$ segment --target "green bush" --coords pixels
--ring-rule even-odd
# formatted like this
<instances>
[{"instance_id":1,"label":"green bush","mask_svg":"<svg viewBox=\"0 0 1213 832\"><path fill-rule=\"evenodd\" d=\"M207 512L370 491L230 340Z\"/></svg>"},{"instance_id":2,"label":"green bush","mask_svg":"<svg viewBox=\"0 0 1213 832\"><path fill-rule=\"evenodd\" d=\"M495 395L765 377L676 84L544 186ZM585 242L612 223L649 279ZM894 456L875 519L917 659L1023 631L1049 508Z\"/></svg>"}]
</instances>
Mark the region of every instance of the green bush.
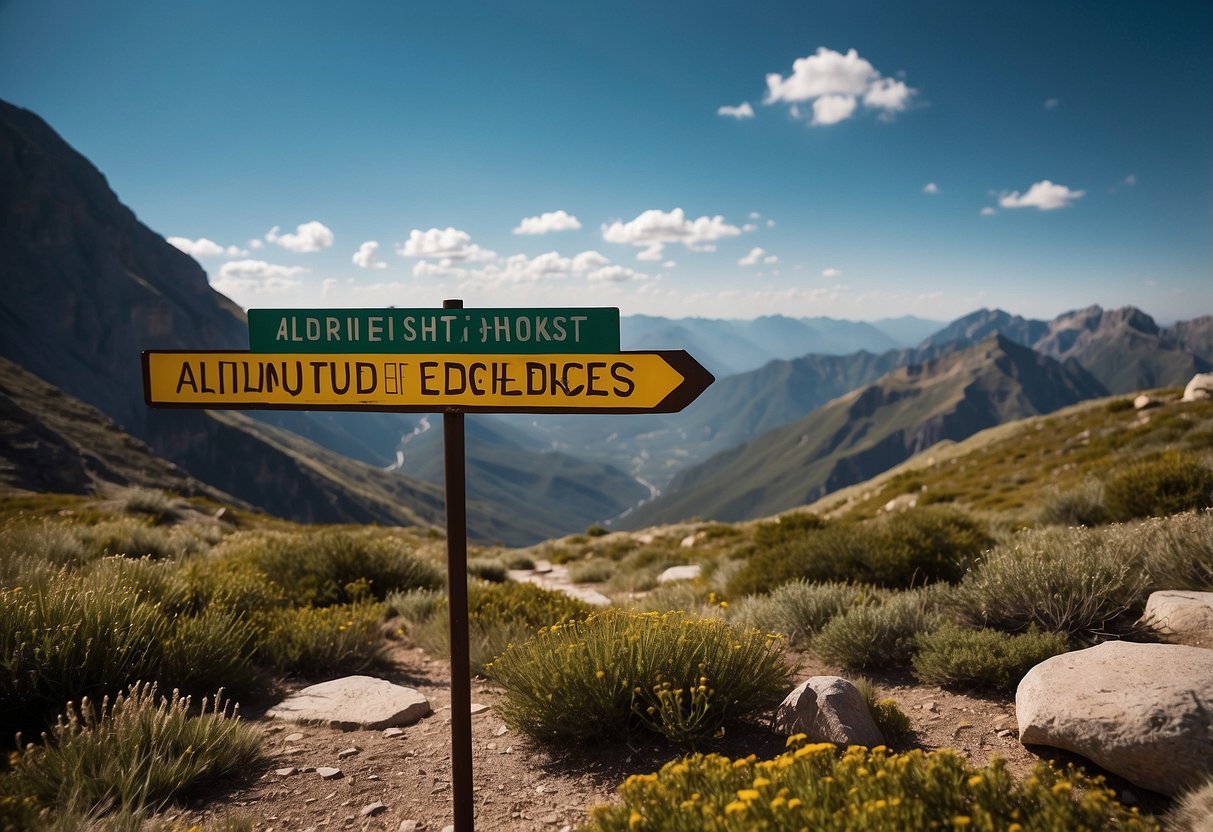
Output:
<instances>
[{"instance_id":1,"label":"green bush","mask_svg":"<svg viewBox=\"0 0 1213 832\"><path fill-rule=\"evenodd\" d=\"M390 591L418 588L439 588L443 579L434 567L411 552L401 543L389 538L376 538L360 532L329 530L294 533L276 532L236 533L217 547L214 554L224 565L247 564L259 570L282 589L290 603L299 606L321 606L350 603L365 598L383 599Z\"/></svg>"},{"instance_id":2,"label":"green bush","mask_svg":"<svg viewBox=\"0 0 1213 832\"><path fill-rule=\"evenodd\" d=\"M1129 631L1144 604L1150 580L1123 531L1051 528L1025 533L988 553L957 587L954 599L959 610L970 623L1010 632L1023 632L1033 625L1044 631L1063 634L1087 643L1105 634Z\"/></svg>"},{"instance_id":3,"label":"green bush","mask_svg":"<svg viewBox=\"0 0 1213 832\"><path fill-rule=\"evenodd\" d=\"M587 528L585 532L585 535L590 538L601 537L610 533L610 530L598 524L594 524Z\"/></svg>"},{"instance_id":4,"label":"green bush","mask_svg":"<svg viewBox=\"0 0 1213 832\"><path fill-rule=\"evenodd\" d=\"M1092 477L1071 488L1062 490L1055 488L1048 489L1044 496L1038 519L1043 525L1078 526L1096 526L1108 521L1108 512L1106 507L1103 483Z\"/></svg>"},{"instance_id":5,"label":"green bush","mask_svg":"<svg viewBox=\"0 0 1213 832\"><path fill-rule=\"evenodd\" d=\"M29 558L43 560L56 565L76 564L84 562L90 555L77 531L77 527L60 522L43 520L39 521L9 523L0 530L0 565L10 560Z\"/></svg>"},{"instance_id":6,"label":"green bush","mask_svg":"<svg viewBox=\"0 0 1213 832\"><path fill-rule=\"evenodd\" d=\"M905 588L937 581L955 581L961 577L970 561L994 542L986 525L957 509L945 506L931 506L899 512L868 523L838 523L819 528L806 527L798 536L768 548L760 548L728 584L729 595L737 596L765 592L783 583L798 579L814 582L840 581L870 583L893 588Z\"/></svg>"},{"instance_id":7,"label":"green bush","mask_svg":"<svg viewBox=\"0 0 1213 832\"><path fill-rule=\"evenodd\" d=\"M722 599L705 584L699 581L679 581L661 585L640 597L633 600L627 605L630 609L641 612L663 612L684 611L703 615L720 616L728 607L728 603Z\"/></svg>"},{"instance_id":8,"label":"green bush","mask_svg":"<svg viewBox=\"0 0 1213 832\"><path fill-rule=\"evenodd\" d=\"M1111 476L1105 485L1105 496L1108 512L1112 521L1124 521L1145 517L1165 516L1213 506L1213 470L1195 454L1171 451L1157 457L1145 459L1128 465Z\"/></svg>"},{"instance_id":9,"label":"green bush","mask_svg":"<svg viewBox=\"0 0 1213 832\"><path fill-rule=\"evenodd\" d=\"M760 523L755 527L754 538L756 545L767 548L791 542L798 542L804 538L806 533L819 530L828 526L828 521L815 514L808 512L791 512L777 517L772 521Z\"/></svg>"},{"instance_id":10,"label":"green bush","mask_svg":"<svg viewBox=\"0 0 1213 832\"><path fill-rule=\"evenodd\" d=\"M871 680L863 676L856 676L853 682L863 698L875 723L880 730L882 735L890 745L899 746L908 741L913 735L911 720L893 697L879 697Z\"/></svg>"},{"instance_id":11,"label":"green bush","mask_svg":"<svg viewBox=\"0 0 1213 832\"><path fill-rule=\"evenodd\" d=\"M470 671L477 674L486 673L486 665L503 652L509 644L528 640L539 628L587 615L591 607L562 593L545 589L535 584L511 582L496 584L474 581L468 585ZM392 595L388 607L406 620L410 639L432 655L449 655L450 647L447 599L443 595L421 591L405 595Z\"/></svg>"},{"instance_id":12,"label":"green bush","mask_svg":"<svg viewBox=\"0 0 1213 832\"><path fill-rule=\"evenodd\" d=\"M810 642L810 648L825 661L848 668L893 667L908 665L916 636L939 625L939 617L934 600L928 593L918 590L893 594L884 603L855 606L826 623Z\"/></svg>"},{"instance_id":13,"label":"green bush","mask_svg":"<svg viewBox=\"0 0 1213 832\"><path fill-rule=\"evenodd\" d=\"M380 659L387 644L381 631L384 609L381 603L365 600L349 604L324 607L293 607L272 611L265 619L266 630L259 648L259 659L279 672L303 675L348 672L364 669Z\"/></svg>"},{"instance_id":14,"label":"green bush","mask_svg":"<svg viewBox=\"0 0 1213 832\"><path fill-rule=\"evenodd\" d=\"M839 757L831 743L800 746L772 760L758 762L753 755L735 760L715 755L695 755L666 764L658 773L633 775L619 788L616 803L592 809L589 832L666 832L698 830L709 832L748 832L755 829L826 832L923 832L934 829L965 829L1016 832L1103 832L1112 828L1126 832L1157 832L1157 822L1121 805L1100 778L1090 778L1071 768L1061 772L1042 762L1022 783L1016 782L1000 759L985 768L972 767L952 751L890 753L883 749L850 748Z\"/></svg>"},{"instance_id":15,"label":"green bush","mask_svg":"<svg viewBox=\"0 0 1213 832\"><path fill-rule=\"evenodd\" d=\"M146 514L158 522L164 521L174 515L176 508L175 501L164 492L156 489L135 487L124 491L119 498L119 504L122 510L129 513Z\"/></svg>"},{"instance_id":16,"label":"green bush","mask_svg":"<svg viewBox=\"0 0 1213 832\"><path fill-rule=\"evenodd\" d=\"M797 580L779 586L768 595L748 596L736 605L733 617L744 625L770 632L778 632L787 637L792 644L802 647L806 646L811 637L831 620L854 606L878 602L885 593L873 587L838 582L818 583Z\"/></svg>"},{"instance_id":17,"label":"green bush","mask_svg":"<svg viewBox=\"0 0 1213 832\"><path fill-rule=\"evenodd\" d=\"M601 583L607 581L615 574L616 568L615 562L608 559L592 559L573 562L568 567L570 580L576 583Z\"/></svg>"},{"instance_id":18,"label":"green bush","mask_svg":"<svg viewBox=\"0 0 1213 832\"><path fill-rule=\"evenodd\" d=\"M1034 629L1022 634L1012 635L990 629L969 629L950 624L917 636L912 664L915 676L922 682L946 687L987 688L1000 693L1013 693L1020 680L1032 667L1049 658L1067 651L1069 646L1065 636L1059 633L1044 633Z\"/></svg>"},{"instance_id":19,"label":"green bush","mask_svg":"<svg viewBox=\"0 0 1213 832\"><path fill-rule=\"evenodd\" d=\"M526 643L512 645L488 669L506 691L499 710L508 725L540 740L567 742L618 739L636 731L657 734L677 742L691 742L713 736L728 720L766 704L772 698L785 692L792 672L777 640L755 630L744 630L717 619L701 619L681 613L635 613L609 609L581 621L547 628Z\"/></svg>"},{"instance_id":20,"label":"green bush","mask_svg":"<svg viewBox=\"0 0 1213 832\"><path fill-rule=\"evenodd\" d=\"M1176 590L1213 591L1213 511L1205 510L1146 520L1134 526L1119 526L1108 529L1106 534L1111 547L1122 552L1132 552L1149 576L1149 590L1171 589Z\"/></svg>"},{"instance_id":21,"label":"green bush","mask_svg":"<svg viewBox=\"0 0 1213 832\"><path fill-rule=\"evenodd\" d=\"M484 558L472 558L467 561L467 571L469 576L496 583L505 582L508 578L506 565L499 560Z\"/></svg>"},{"instance_id":22,"label":"green bush","mask_svg":"<svg viewBox=\"0 0 1213 832\"><path fill-rule=\"evenodd\" d=\"M217 694L211 703L204 699L199 715L191 715L189 698L156 696L156 685L135 685L111 701L104 699L99 708L84 700L78 708L68 705L67 714L59 718L43 745L30 745L16 758L10 775L15 794L31 796L42 805L64 807L75 812L92 813L115 808L129 810L156 809L187 795L199 785L247 768L261 759L261 737L242 722Z\"/></svg>"}]
</instances>

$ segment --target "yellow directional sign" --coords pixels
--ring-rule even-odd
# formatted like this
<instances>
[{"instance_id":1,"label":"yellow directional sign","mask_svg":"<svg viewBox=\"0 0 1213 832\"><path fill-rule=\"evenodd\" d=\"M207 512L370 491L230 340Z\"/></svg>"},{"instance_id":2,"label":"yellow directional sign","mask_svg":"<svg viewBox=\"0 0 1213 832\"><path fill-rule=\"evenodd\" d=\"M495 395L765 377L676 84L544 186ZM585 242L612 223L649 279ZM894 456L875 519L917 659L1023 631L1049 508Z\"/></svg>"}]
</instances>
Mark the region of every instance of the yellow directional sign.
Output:
<instances>
[{"instance_id":1,"label":"yellow directional sign","mask_svg":"<svg viewBox=\"0 0 1213 832\"><path fill-rule=\"evenodd\" d=\"M335 355L254 353L243 351L147 351L142 354L146 404L155 407L232 409L371 410L406 412L466 411L471 412L560 412L609 413L676 412L691 402L715 379L683 350L597 354L504 355L360 354Z\"/></svg>"}]
</instances>

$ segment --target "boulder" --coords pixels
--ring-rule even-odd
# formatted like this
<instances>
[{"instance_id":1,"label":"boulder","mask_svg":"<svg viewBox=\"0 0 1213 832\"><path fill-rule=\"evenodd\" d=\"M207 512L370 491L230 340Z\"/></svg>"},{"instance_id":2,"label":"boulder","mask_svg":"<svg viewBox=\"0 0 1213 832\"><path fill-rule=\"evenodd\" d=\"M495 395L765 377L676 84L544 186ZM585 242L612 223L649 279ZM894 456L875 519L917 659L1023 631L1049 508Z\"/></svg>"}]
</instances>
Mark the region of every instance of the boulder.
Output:
<instances>
[{"instance_id":1,"label":"boulder","mask_svg":"<svg viewBox=\"0 0 1213 832\"><path fill-rule=\"evenodd\" d=\"M1213 399L1213 373L1200 373L1193 376L1186 386L1183 394L1182 401L1193 401Z\"/></svg>"},{"instance_id":2,"label":"boulder","mask_svg":"<svg viewBox=\"0 0 1213 832\"><path fill-rule=\"evenodd\" d=\"M382 679L359 675L340 678L305 688L289 696L267 712L267 717L305 724L319 724L344 730L363 729L377 730L413 724L431 712L430 704L424 695L414 689L397 685Z\"/></svg>"},{"instance_id":3,"label":"boulder","mask_svg":"<svg viewBox=\"0 0 1213 832\"><path fill-rule=\"evenodd\" d=\"M776 731L786 736L804 732L812 742L831 742L848 745L874 746L884 744L884 739L873 719L863 697L855 686L846 679L835 676L814 676L795 688L780 705L776 712L774 726Z\"/></svg>"},{"instance_id":4,"label":"boulder","mask_svg":"<svg viewBox=\"0 0 1213 832\"><path fill-rule=\"evenodd\" d=\"M658 576L658 584L665 584L680 581L693 580L699 578L701 573L701 566L697 564L673 566L666 569Z\"/></svg>"},{"instance_id":5,"label":"boulder","mask_svg":"<svg viewBox=\"0 0 1213 832\"><path fill-rule=\"evenodd\" d=\"M1134 399L1133 404L1134 408L1138 410L1142 410L1160 406L1160 401L1146 394L1140 394Z\"/></svg>"},{"instance_id":6,"label":"boulder","mask_svg":"<svg viewBox=\"0 0 1213 832\"><path fill-rule=\"evenodd\" d=\"M1141 787L1172 796L1197 786L1213 774L1213 651L1183 645L1107 642L1091 648L1055 656L1031 669L1017 687L1016 710L1021 743L1045 745L1074 752Z\"/></svg>"},{"instance_id":7,"label":"boulder","mask_svg":"<svg viewBox=\"0 0 1213 832\"><path fill-rule=\"evenodd\" d=\"M1151 593L1141 621L1171 640L1194 646L1213 648L1213 592L1165 590Z\"/></svg>"}]
</instances>

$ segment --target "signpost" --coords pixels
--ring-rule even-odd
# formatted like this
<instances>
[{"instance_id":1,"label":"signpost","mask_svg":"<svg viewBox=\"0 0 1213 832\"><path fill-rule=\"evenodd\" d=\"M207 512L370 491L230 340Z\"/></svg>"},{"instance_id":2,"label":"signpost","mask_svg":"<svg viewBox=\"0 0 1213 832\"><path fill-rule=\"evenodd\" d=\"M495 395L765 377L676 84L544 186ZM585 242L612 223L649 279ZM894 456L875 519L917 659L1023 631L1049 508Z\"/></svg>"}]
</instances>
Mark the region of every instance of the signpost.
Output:
<instances>
[{"instance_id":1,"label":"signpost","mask_svg":"<svg viewBox=\"0 0 1213 832\"><path fill-rule=\"evenodd\" d=\"M250 351L145 351L142 355L145 402L157 408L338 410L443 413L451 670L452 780L455 830L472 832L474 820L472 780L470 673L468 630L464 413L473 412L583 413L660 413L681 411L714 381L713 376L684 351L623 352L619 347L619 310L614 308L560 309L464 309L461 300L446 300L442 309L249 310Z\"/></svg>"}]
</instances>

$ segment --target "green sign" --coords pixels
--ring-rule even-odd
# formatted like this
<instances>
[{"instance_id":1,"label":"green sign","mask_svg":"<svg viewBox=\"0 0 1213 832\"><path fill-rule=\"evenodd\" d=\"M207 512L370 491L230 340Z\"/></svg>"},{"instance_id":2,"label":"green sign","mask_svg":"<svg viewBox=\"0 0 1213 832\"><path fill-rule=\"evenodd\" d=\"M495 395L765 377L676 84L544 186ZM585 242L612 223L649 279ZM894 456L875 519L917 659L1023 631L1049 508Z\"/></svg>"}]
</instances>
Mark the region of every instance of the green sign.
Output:
<instances>
[{"instance_id":1,"label":"green sign","mask_svg":"<svg viewBox=\"0 0 1213 832\"><path fill-rule=\"evenodd\" d=\"M618 307L564 309L292 309L248 309L250 348L253 353L366 354L420 353L511 354L615 353L620 351Z\"/></svg>"}]
</instances>

